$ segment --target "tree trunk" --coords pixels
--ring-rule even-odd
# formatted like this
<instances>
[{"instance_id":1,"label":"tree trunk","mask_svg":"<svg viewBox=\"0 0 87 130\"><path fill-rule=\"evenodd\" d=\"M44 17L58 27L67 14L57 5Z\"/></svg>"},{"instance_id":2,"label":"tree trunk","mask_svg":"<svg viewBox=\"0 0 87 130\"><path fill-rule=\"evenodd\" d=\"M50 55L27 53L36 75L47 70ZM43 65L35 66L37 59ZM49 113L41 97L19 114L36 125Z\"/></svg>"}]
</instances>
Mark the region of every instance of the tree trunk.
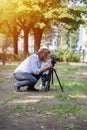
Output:
<instances>
[{"instance_id":1,"label":"tree trunk","mask_svg":"<svg viewBox=\"0 0 87 130\"><path fill-rule=\"evenodd\" d=\"M13 46L14 50L14 54L18 54L18 36L15 35L13 36L14 40Z\"/></svg>"},{"instance_id":2,"label":"tree trunk","mask_svg":"<svg viewBox=\"0 0 87 130\"><path fill-rule=\"evenodd\" d=\"M28 54L28 46L29 48L28 41L28 32L29 32L26 28L24 31L24 53L25 55Z\"/></svg>"},{"instance_id":3,"label":"tree trunk","mask_svg":"<svg viewBox=\"0 0 87 130\"><path fill-rule=\"evenodd\" d=\"M39 50L41 42L43 31L43 29L37 28L33 28L34 34L34 52L37 52Z\"/></svg>"},{"instance_id":4,"label":"tree trunk","mask_svg":"<svg viewBox=\"0 0 87 130\"><path fill-rule=\"evenodd\" d=\"M14 41L13 46L14 50L14 54L18 54L18 37L17 28L18 27L14 26L13 31L13 37Z\"/></svg>"}]
</instances>

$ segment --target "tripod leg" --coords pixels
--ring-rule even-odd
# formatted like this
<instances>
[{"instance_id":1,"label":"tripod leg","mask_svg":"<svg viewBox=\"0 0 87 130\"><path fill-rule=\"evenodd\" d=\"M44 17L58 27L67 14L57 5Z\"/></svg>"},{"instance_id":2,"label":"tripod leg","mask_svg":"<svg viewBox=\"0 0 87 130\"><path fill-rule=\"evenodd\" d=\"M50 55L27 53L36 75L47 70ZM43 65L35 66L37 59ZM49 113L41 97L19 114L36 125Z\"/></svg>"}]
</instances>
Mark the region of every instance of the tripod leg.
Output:
<instances>
[{"instance_id":1,"label":"tripod leg","mask_svg":"<svg viewBox=\"0 0 87 130\"><path fill-rule=\"evenodd\" d=\"M52 68L51 76L52 80L51 78L52 81L52 85L53 83L53 70Z\"/></svg>"},{"instance_id":2,"label":"tripod leg","mask_svg":"<svg viewBox=\"0 0 87 130\"><path fill-rule=\"evenodd\" d=\"M58 76L55 69L52 70L54 71L58 81L61 89L62 91L63 93L64 91L63 86L62 86Z\"/></svg>"},{"instance_id":3,"label":"tripod leg","mask_svg":"<svg viewBox=\"0 0 87 130\"><path fill-rule=\"evenodd\" d=\"M52 70L50 70L48 76L47 88L48 91L50 88L50 84L51 78Z\"/></svg>"}]
</instances>

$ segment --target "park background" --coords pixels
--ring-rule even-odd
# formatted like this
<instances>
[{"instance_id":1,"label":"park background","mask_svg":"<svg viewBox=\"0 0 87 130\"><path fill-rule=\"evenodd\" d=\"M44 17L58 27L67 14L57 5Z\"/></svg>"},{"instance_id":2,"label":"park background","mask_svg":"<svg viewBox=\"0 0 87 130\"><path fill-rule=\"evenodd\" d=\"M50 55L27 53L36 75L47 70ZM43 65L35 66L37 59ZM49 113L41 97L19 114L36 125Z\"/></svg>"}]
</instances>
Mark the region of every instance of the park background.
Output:
<instances>
[{"instance_id":1,"label":"park background","mask_svg":"<svg viewBox=\"0 0 87 130\"><path fill-rule=\"evenodd\" d=\"M87 46L86 39L86 33L87 1L85 0L26 0L0 0L0 45L1 52L0 53L0 114L0 130L61 130L87 130L87 63L85 62L86 44ZM15 80L13 76L13 71L23 59L34 52L37 52L39 48L44 46L51 49L53 55L60 57L60 61L57 62L54 67L58 75L62 85L64 89L64 92L61 91L60 86L54 74L54 82L51 86L49 91L45 92L41 91L36 93L34 92L26 92L24 87L22 93L15 92L14 87ZM41 80L35 86L40 89Z\"/></svg>"},{"instance_id":2,"label":"park background","mask_svg":"<svg viewBox=\"0 0 87 130\"><path fill-rule=\"evenodd\" d=\"M86 19L87 1L78 0L69 0L71 1L63 0L52 0L48 1L42 0L21 0L17 1L13 0L1 0L0 9L1 12L0 17L0 58L1 60L6 58L8 62L19 60L23 60L26 56L38 51L39 48L45 46L51 50L54 51L59 52L55 54L59 57L60 57L60 61L69 62L77 62L81 61L82 62L86 62L87 60L87 50L86 52L87 44L87 38Z\"/></svg>"}]
</instances>

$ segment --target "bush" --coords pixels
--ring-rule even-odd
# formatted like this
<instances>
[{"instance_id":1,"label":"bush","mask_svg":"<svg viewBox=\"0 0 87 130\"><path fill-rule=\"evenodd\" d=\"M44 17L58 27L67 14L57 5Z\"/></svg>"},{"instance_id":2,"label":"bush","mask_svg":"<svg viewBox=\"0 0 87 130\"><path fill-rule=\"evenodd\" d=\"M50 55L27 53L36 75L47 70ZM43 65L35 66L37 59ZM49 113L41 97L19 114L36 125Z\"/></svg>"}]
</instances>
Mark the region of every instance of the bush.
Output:
<instances>
[{"instance_id":1,"label":"bush","mask_svg":"<svg viewBox=\"0 0 87 130\"><path fill-rule=\"evenodd\" d=\"M80 55L75 53L71 50L67 49L63 50L65 49L60 49L60 47L57 51L53 52L52 51L52 55L56 55L54 56L59 57L60 61L67 62L79 62L80 60Z\"/></svg>"},{"instance_id":2,"label":"bush","mask_svg":"<svg viewBox=\"0 0 87 130\"><path fill-rule=\"evenodd\" d=\"M13 54L7 53L6 56L6 62L10 63L15 61L19 61L19 62L24 60L26 57L30 55L30 54L25 55L21 54ZM2 53L0 53L0 60L2 60Z\"/></svg>"}]
</instances>

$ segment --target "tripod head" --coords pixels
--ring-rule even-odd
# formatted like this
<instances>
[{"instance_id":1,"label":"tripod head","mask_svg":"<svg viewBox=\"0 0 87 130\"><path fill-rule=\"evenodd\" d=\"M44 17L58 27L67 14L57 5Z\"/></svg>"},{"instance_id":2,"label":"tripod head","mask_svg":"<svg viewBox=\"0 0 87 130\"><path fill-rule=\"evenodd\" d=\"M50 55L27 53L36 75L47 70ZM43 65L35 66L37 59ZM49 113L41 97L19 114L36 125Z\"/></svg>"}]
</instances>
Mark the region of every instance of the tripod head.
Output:
<instances>
[{"instance_id":1,"label":"tripod head","mask_svg":"<svg viewBox=\"0 0 87 130\"><path fill-rule=\"evenodd\" d=\"M53 56L51 56L51 63L53 66L57 63L56 62L60 60L59 57Z\"/></svg>"}]
</instances>

